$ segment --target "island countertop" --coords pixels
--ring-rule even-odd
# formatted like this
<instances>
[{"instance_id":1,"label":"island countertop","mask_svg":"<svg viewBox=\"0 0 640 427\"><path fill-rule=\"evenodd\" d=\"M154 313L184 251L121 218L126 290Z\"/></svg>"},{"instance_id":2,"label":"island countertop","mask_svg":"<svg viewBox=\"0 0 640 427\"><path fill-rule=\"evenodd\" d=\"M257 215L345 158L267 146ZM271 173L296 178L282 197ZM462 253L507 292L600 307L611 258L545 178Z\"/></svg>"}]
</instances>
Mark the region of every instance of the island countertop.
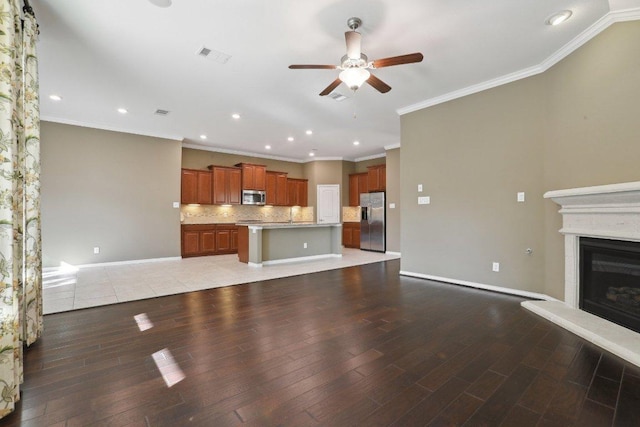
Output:
<instances>
[{"instance_id":1,"label":"island countertop","mask_svg":"<svg viewBox=\"0 0 640 427\"><path fill-rule=\"evenodd\" d=\"M307 227L340 227L343 225L340 223L328 223L306 222L260 222L248 221L246 222L240 222L236 223L237 226L260 227L258 228L268 229L285 228L298 227L302 228Z\"/></svg>"},{"instance_id":2,"label":"island countertop","mask_svg":"<svg viewBox=\"0 0 640 427\"><path fill-rule=\"evenodd\" d=\"M342 223L292 222L262 222L248 221L235 223L238 227L238 256L240 261L253 266L259 266L285 262L316 259L327 257L342 257L341 243L342 233Z\"/></svg>"}]
</instances>

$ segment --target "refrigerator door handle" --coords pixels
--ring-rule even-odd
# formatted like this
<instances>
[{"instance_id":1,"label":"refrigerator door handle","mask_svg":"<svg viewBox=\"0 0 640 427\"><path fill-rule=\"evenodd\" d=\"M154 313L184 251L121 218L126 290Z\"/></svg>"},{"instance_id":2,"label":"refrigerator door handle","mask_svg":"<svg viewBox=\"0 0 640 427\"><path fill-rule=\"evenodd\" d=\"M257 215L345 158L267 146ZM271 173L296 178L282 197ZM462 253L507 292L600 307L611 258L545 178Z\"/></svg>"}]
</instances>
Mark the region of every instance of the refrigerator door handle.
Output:
<instances>
[{"instance_id":1,"label":"refrigerator door handle","mask_svg":"<svg viewBox=\"0 0 640 427\"><path fill-rule=\"evenodd\" d=\"M363 221L368 219L367 216L367 208L365 207L361 207L361 220L363 220Z\"/></svg>"}]
</instances>

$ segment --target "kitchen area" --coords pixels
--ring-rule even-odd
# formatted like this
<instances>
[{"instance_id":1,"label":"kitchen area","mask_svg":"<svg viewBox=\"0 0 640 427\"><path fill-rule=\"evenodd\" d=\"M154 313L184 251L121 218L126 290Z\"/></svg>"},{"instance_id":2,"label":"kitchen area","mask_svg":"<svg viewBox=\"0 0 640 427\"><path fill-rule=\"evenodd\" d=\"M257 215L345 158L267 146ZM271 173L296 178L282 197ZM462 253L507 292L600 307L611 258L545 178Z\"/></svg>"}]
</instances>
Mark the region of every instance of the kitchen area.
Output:
<instances>
[{"instance_id":1,"label":"kitchen area","mask_svg":"<svg viewBox=\"0 0 640 427\"><path fill-rule=\"evenodd\" d=\"M312 259L325 256L341 257L342 247L385 252L385 205L384 196L386 176L384 157L360 165L366 172L357 171L354 161L313 161L304 164L260 158L248 158L187 148L183 148L183 167L181 173L181 254L183 258L237 253L239 261L256 266L307 258ZM315 202L316 193L315 188L319 184L339 184L341 193L341 222L330 224L318 223ZM363 198L370 198L379 205L373 205ZM203 167L203 162L215 162Z\"/></svg>"}]
</instances>

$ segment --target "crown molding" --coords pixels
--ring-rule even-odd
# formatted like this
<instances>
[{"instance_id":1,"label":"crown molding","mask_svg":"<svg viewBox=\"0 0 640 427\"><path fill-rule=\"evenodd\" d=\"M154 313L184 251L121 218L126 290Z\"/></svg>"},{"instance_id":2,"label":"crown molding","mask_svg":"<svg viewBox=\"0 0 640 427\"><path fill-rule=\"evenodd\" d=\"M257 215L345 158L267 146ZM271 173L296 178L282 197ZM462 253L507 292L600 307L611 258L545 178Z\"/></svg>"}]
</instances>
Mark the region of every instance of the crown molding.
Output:
<instances>
[{"instance_id":1,"label":"crown molding","mask_svg":"<svg viewBox=\"0 0 640 427\"><path fill-rule=\"evenodd\" d=\"M65 119L49 116L41 116L39 120L49 122L63 124L108 131L131 134L135 135L158 138L176 141L183 141L183 137L172 135L167 135L150 132L142 132L135 130L117 128L107 125L91 123L87 123L79 121Z\"/></svg>"},{"instance_id":2,"label":"crown molding","mask_svg":"<svg viewBox=\"0 0 640 427\"><path fill-rule=\"evenodd\" d=\"M306 160L302 160L291 158L278 156L258 154L253 152L249 152L237 150L233 150L214 147L199 145L200 144L187 143L183 142L182 145L183 148L187 148L201 150L206 151L217 152L227 154L232 154L245 156L259 158L263 158L267 159L284 161L296 163L306 163Z\"/></svg>"},{"instance_id":3,"label":"crown molding","mask_svg":"<svg viewBox=\"0 0 640 427\"><path fill-rule=\"evenodd\" d=\"M544 72L613 24L618 22L622 22L636 20L640 20L640 8L633 8L623 10L610 12L597 21L582 32L577 36L539 64L531 67L471 86L419 102L396 110L397 114L401 116L413 112L459 98L509 83Z\"/></svg>"},{"instance_id":4,"label":"crown molding","mask_svg":"<svg viewBox=\"0 0 640 427\"><path fill-rule=\"evenodd\" d=\"M383 154L379 154L356 158L352 161L357 162L363 161L370 160L378 158L382 158L386 157L386 153L381 153Z\"/></svg>"},{"instance_id":5,"label":"crown molding","mask_svg":"<svg viewBox=\"0 0 640 427\"><path fill-rule=\"evenodd\" d=\"M387 151L399 148L401 147L401 143L394 143L396 144L385 145L384 147L385 151Z\"/></svg>"}]
</instances>

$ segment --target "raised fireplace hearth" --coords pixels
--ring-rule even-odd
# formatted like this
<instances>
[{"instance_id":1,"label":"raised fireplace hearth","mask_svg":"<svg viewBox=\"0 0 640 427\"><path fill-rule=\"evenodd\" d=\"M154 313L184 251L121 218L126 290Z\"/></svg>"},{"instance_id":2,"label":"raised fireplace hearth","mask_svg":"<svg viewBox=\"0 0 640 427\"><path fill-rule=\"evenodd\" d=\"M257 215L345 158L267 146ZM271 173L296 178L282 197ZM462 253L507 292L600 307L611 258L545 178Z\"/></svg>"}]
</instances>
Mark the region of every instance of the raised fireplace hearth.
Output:
<instances>
[{"instance_id":1,"label":"raised fireplace hearth","mask_svg":"<svg viewBox=\"0 0 640 427\"><path fill-rule=\"evenodd\" d=\"M544 196L561 206L560 212L563 218L563 225L560 231L564 236L565 248L565 282L564 303L557 301L526 301L521 305L633 363L640 366L640 340L637 299L640 260L638 249L640 245L640 181L618 184L553 191L547 192Z\"/></svg>"}]
</instances>

